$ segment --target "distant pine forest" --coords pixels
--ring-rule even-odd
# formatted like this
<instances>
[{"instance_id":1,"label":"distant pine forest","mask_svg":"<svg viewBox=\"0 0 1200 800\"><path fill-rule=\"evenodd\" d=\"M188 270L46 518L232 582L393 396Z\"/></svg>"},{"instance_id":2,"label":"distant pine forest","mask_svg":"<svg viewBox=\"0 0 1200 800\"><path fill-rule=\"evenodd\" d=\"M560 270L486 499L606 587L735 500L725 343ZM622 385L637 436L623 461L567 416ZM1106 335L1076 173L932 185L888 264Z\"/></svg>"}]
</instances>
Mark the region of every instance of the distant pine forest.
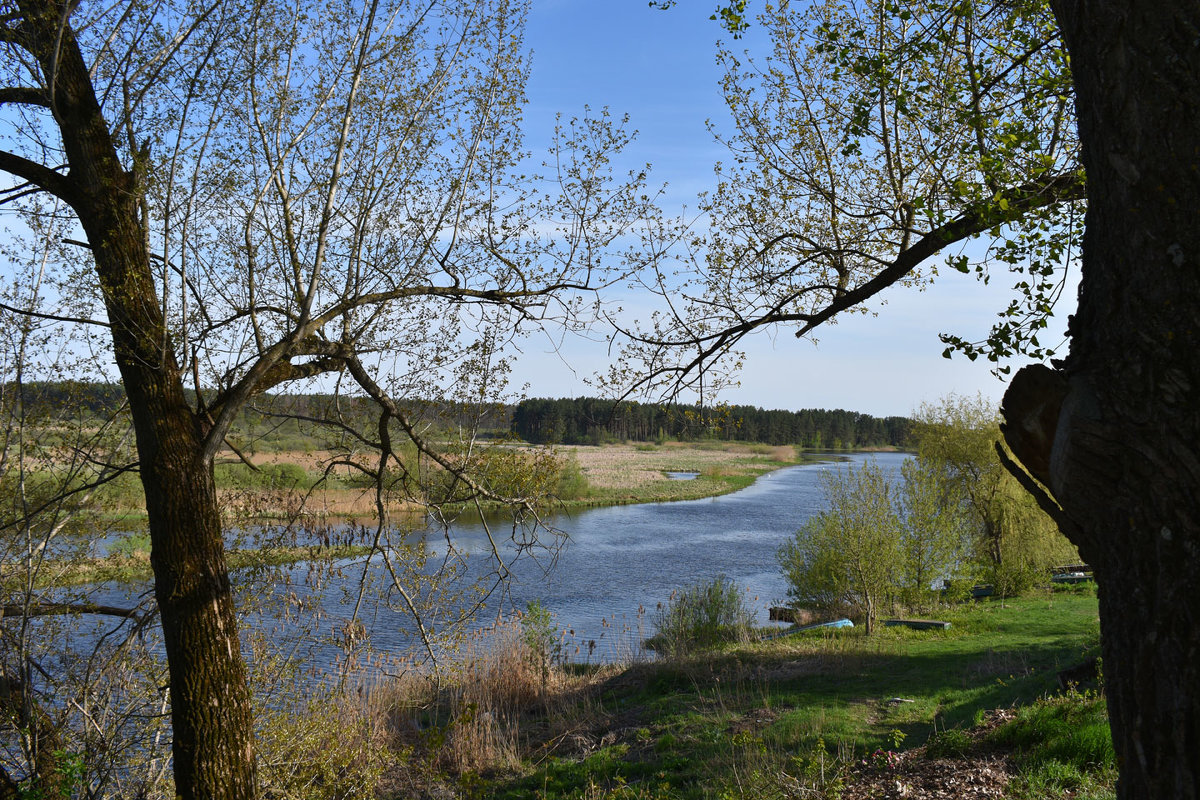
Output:
<instances>
[{"instance_id":1,"label":"distant pine forest","mask_svg":"<svg viewBox=\"0 0 1200 800\"><path fill-rule=\"evenodd\" d=\"M497 404L483 413L451 404L424 401L411 403L413 413L428 421L436 417L449 428L481 420L484 429L479 432L488 437L514 436L534 444L601 444L620 441L713 440L754 442L775 445L797 445L814 449L847 449L907 446L915 423L910 418L895 416L880 418L858 412L836 409L768 410L746 405L707 407L641 403L582 397L571 399L526 399L514 405ZM115 412L125 399L120 384L63 381L25 384L21 393L27 405L43 409L67 409L104 415ZM279 421L293 415L312 419L326 415L334 400L328 395L263 396L256 401L257 411ZM364 423L371 413L363 400L344 398L338 403L341 415L359 416ZM247 435L260 426L256 420L246 419L234 427ZM255 409L248 409L243 416L256 417Z\"/></svg>"},{"instance_id":2,"label":"distant pine forest","mask_svg":"<svg viewBox=\"0 0 1200 800\"><path fill-rule=\"evenodd\" d=\"M906 447L914 425L912 419L896 416L880 418L853 411L812 409L798 411L768 410L746 405L707 407L643 404L627 401L618 403L594 398L570 399L527 399L516 405L512 412L511 429L514 434L531 443L570 444L600 444L612 441L644 441L717 439L782 445L793 444L815 449L843 449L877 447Z\"/></svg>"}]
</instances>

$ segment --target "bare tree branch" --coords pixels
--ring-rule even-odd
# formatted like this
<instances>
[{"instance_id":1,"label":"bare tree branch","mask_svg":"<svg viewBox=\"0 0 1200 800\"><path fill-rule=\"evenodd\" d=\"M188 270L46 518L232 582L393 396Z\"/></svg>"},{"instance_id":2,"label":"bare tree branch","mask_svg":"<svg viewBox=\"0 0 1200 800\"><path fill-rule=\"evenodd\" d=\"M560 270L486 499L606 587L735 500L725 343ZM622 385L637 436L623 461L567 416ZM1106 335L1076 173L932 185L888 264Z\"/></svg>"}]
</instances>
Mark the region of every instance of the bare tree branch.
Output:
<instances>
[{"instance_id":1,"label":"bare tree branch","mask_svg":"<svg viewBox=\"0 0 1200 800\"><path fill-rule=\"evenodd\" d=\"M32 617L79 614L116 616L141 622L146 615L135 608L125 608L84 602L76 603L53 603L7 604L0 607L0 619L15 620Z\"/></svg>"},{"instance_id":2,"label":"bare tree branch","mask_svg":"<svg viewBox=\"0 0 1200 800\"><path fill-rule=\"evenodd\" d=\"M14 175L35 185L69 203L74 200L74 192L72 184L67 177L43 165L7 151L0 151L0 169Z\"/></svg>"},{"instance_id":3,"label":"bare tree branch","mask_svg":"<svg viewBox=\"0 0 1200 800\"><path fill-rule=\"evenodd\" d=\"M42 89L31 87L0 87L0 105L14 104L21 105L28 105L49 108L50 104L49 98Z\"/></svg>"},{"instance_id":4,"label":"bare tree branch","mask_svg":"<svg viewBox=\"0 0 1200 800\"><path fill-rule=\"evenodd\" d=\"M0 309L11 313L50 321L91 325L107 328L111 326L107 322L86 318L48 314L25 309L17 308L4 303L0 302Z\"/></svg>"}]
</instances>

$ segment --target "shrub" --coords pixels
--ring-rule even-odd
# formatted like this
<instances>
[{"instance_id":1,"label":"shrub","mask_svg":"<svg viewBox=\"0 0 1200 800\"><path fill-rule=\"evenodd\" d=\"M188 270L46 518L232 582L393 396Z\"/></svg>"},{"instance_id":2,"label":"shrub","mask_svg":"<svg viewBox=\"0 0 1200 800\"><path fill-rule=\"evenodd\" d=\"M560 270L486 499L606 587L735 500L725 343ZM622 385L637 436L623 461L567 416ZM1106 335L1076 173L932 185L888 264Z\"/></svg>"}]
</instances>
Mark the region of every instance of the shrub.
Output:
<instances>
[{"instance_id":1,"label":"shrub","mask_svg":"<svg viewBox=\"0 0 1200 800\"><path fill-rule=\"evenodd\" d=\"M561 664L565 659L561 638L551 612L537 599L529 603L521 617L522 637L530 658L540 675L543 692L546 687L552 667Z\"/></svg>"},{"instance_id":2,"label":"shrub","mask_svg":"<svg viewBox=\"0 0 1200 800\"><path fill-rule=\"evenodd\" d=\"M128 558L139 552L148 554L151 549L150 537L148 532L141 532L137 533L131 533L111 544L108 550L109 555L116 555Z\"/></svg>"},{"instance_id":3,"label":"shrub","mask_svg":"<svg viewBox=\"0 0 1200 800\"><path fill-rule=\"evenodd\" d=\"M933 759L946 758L962 758L970 748L971 740L967 733L957 728L953 728L934 732L927 741L925 753L927 758Z\"/></svg>"},{"instance_id":4,"label":"shrub","mask_svg":"<svg viewBox=\"0 0 1200 800\"><path fill-rule=\"evenodd\" d=\"M588 482L573 453L562 458L555 495L560 500L571 500L585 498L592 492Z\"/></svg>"},{"instance_id":5,"label":"shrub","mask_svg":"<svg viewBox=\"0 0 1200 800\"><path fill-rule=\"evenodd\" d=\"M260 779L263 796L296 800L341 800L374 796L384 772L394 758L385 745L386 736L380 714L364 713L361 698L331 690L322 690L301 700L292 708L273 708L268 704L258 709L256 734L260 756Z\"/></svg>"},{"instance_id":6,"label":"shrub","mask_svg":"<svg viewBox=\"0 0 1200 800\"><path fill-rule=\"evenodd\" d=\"M296 464L284 462L276 464L263 464L256 471L241 463L220 464L215 467L215 478L219 487L230 489L288 489L307 488L310 484L307 473L304 468Z\"/></svg>"},{"instance_id":7,"label":"shrub","mask_svg":"<svg viewBox=\"0 0 1200 800\"><path fill-rule=\"evenodd\" d=\"M130 509L139 509L145 507L145 499L144 492L139 474L131 471L120 474L98 488L95 496L100 505L105 508Z\"/></svg>"},{"instance_id":8,"label":"shrub","mask_svg":"<svg viewBox=\"0 0 1200 800\"><path fill-rule=\"evenodd\" d=\"M501 498L524 499L539 505L546 505L562 499L573 499L587 494L588 488L586 478L572 457L565 457L550 449L526 450L498 446L479 449L468 456L452 456L458 467L480 485ZM437 470L426 487L429 501L435 504L468 502L475 495L469 486L450 471Z\"/></svg>"},{"instance_id":9,"label":"shrub","mask_svg":"<svg viewBox=\"0 0 1200 800\"><path fill-rule=\"evenodd\" d=\"M275 488L293 488L307 484L308 476L304 468L297 464L285 462L273 465L270 471L270 479Z\"/></svg>"},{"instance_id":10,"label":"shrub","mask_svg":"<svg viewBox=\"0 0 1200 800\"><path fill-rule=\"evenodd\" d=\"M721 575L708 582L701 582L674 593L665 606L660 605L655 621L655 634L648 644L658 651L670 654L680 654L732 641L748 642L754 618L753 610L747 604L745 594L731 578Z\"/></svg>"}]
</instances>

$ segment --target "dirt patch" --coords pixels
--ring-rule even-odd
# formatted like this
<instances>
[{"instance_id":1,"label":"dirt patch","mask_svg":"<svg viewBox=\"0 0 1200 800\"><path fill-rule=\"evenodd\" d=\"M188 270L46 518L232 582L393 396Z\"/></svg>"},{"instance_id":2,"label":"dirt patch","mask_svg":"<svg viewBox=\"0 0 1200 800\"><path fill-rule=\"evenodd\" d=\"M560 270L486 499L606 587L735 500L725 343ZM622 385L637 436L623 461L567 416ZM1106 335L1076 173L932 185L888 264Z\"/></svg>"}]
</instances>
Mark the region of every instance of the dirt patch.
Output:
<instances>
[{"instance_id":1,"label":"dirt patch","mask_svg":"<svg viewBox=\"0 0 1200 800\"><path fill-rule=\"evenodd\" d=\"M749 733L758 733L764 730L776 721L781 713L775 708L764 707L749 712L732 723L728 733L733 736Z\"/></svg>"},{"instance_id":2,"label":"dirt patch","mask_svg":"<svg viewBox=\"0 0 1200 800\"><path fill-rule=\"evenodd\" d=\"M899 754L894 767L872 773L865 772L855 775L841 795L842 800L919 800L949 798L957 800L972 800L976 798L1005 798L1005 789L1015 772L1007 757L996 755L980 759L926 759L920 749Z\"/></svg>"},{"instance_id":3,"label":"dirt patch","mask_svg":"<svg viewBox=\"0 0 1200 800\"><path fill-rule=\"evenodd\" d=\"M967 732L973 744L963 756L955 758L928 758L925 747L865 759L851 772L840 800L970 800L1005 797L1008 784L1017 772L1009 753L996 748L986 741L987 733L1013 716L1011 710L998 710L989 713L982 724Z\"/></svg>"}]
</instances>

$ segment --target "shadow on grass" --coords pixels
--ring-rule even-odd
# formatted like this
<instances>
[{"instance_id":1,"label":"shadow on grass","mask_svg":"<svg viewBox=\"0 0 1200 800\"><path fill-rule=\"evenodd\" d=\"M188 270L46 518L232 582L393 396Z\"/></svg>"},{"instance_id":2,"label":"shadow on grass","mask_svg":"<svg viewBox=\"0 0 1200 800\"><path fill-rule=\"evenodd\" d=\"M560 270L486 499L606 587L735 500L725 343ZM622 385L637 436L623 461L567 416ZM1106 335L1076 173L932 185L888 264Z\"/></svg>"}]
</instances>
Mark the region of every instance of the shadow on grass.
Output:
<instances>
[{"instance_id":1,"label":"shadow on grass","mask_svg":"<svg viewBox=\"0 0 1200 800\"><path fill-rule=\"evenodd\" d=\"M530 767L523 777L497 780L488 789L497 797L579 797L637 784L637 792L619 797L704 797L708 786L730 780L730 772L751 763L786 765L822 749L848 756L921 745L934 730L971 727L986 710L1026 704L1057 690L1057 671L1073 664L1098 643L1095 597L1047 597L983 605L953 612L954 628L946 632L882 631L868 638L860 631L812 636L805 634L771 643L660 663L636 665L593 686L590 702L603 711L608 729L589 752L557 753Z\"/></svg>"}]
</instances>

